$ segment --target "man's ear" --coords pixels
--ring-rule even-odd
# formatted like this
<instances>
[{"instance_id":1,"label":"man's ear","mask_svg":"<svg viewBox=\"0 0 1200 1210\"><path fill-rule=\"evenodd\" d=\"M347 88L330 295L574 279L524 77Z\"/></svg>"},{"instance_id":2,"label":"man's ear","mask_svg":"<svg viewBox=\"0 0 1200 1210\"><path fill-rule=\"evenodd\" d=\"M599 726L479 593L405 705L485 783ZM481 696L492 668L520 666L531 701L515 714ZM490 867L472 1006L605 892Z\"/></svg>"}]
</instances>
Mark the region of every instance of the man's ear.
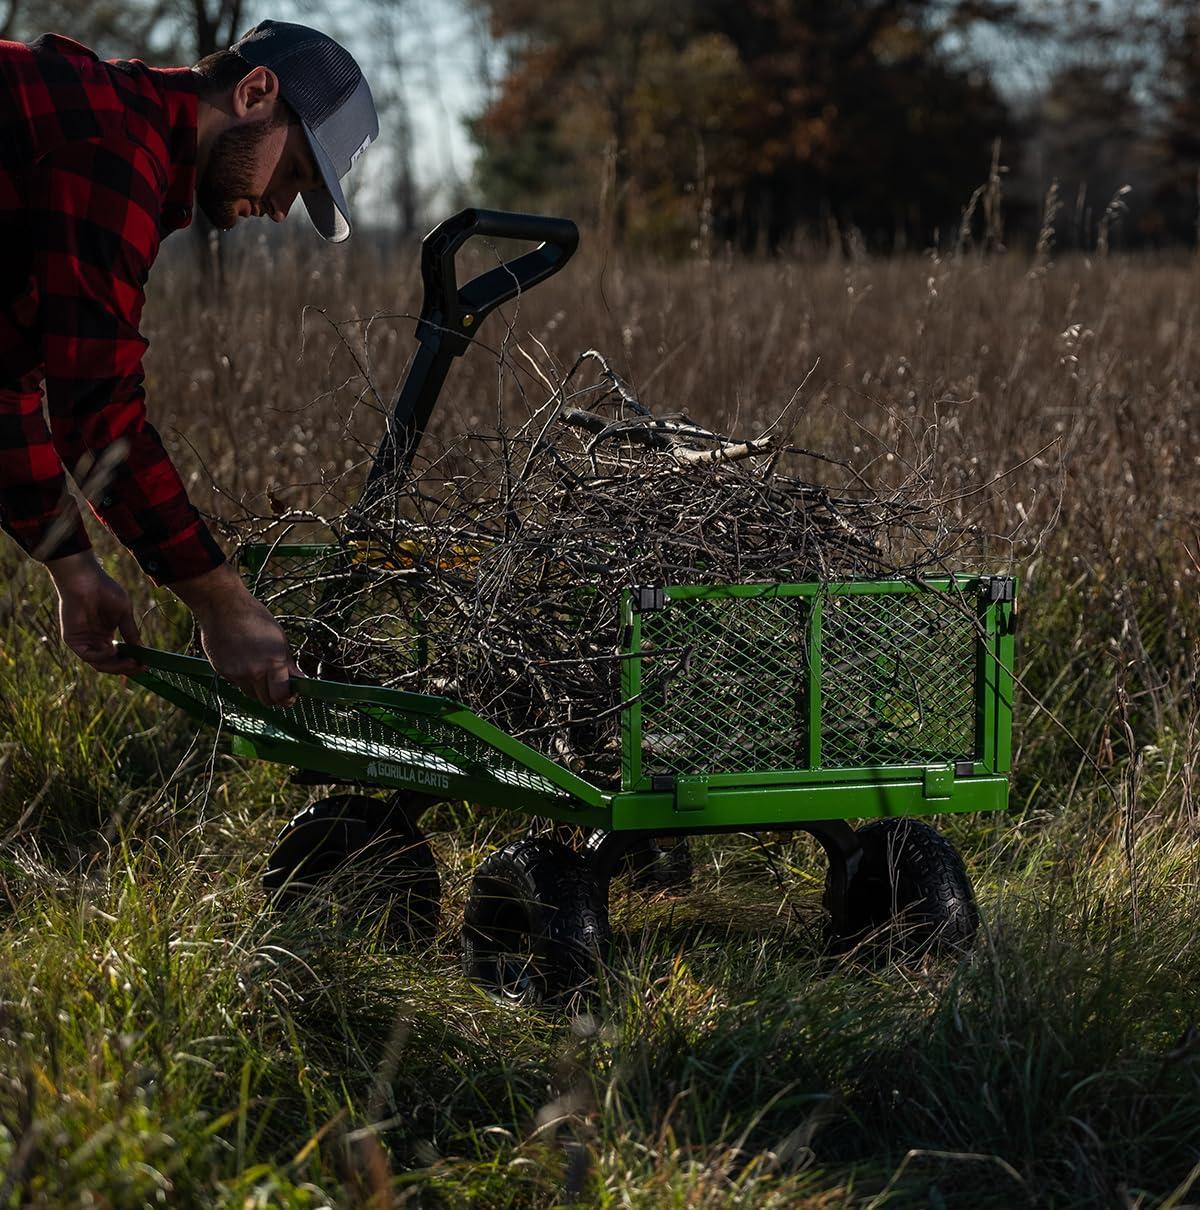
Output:
<instances>
[{"instance_id":1,"label":"man's ear","mask_svg":"<svg viewBox=\"0 0 1200 1210\"><path fill-rule=\"evenodd\" d=\"M238 119L249 118L255 119L270 111L279 100L279 82L274 72L263 66L256 66L234 86L231 101L231 108L233 116Z\"/></svg>"}]
</instances>

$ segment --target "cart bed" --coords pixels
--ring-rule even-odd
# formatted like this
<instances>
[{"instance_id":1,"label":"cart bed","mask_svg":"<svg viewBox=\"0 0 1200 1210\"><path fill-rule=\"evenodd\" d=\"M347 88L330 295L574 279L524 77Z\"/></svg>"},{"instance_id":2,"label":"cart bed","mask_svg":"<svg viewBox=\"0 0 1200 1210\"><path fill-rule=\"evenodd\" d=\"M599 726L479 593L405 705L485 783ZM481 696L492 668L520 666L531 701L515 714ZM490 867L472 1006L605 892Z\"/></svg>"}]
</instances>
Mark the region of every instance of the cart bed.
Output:
<instances>
[{"instance_id":1,"label":"cart bed","mask_svg":"<svg viewBox=\"0 0 1200 1210\"><path fill-rule=\"evenodd\" d=\"M143 649L141 683L232 738L235 753L287 764L331 781L377 785L617 830L679 831L781 825L792 821L1004 808L1011 749L1014 582L1007 578L958 576L917 583L896 580L633 589L621 599L621 787L607 790L507 734L453 699L300 677L292 708L263 708L220 679L203 659ZM272 553L285 562L318 548L275 548Z\"/></svg>"}]
</instances>

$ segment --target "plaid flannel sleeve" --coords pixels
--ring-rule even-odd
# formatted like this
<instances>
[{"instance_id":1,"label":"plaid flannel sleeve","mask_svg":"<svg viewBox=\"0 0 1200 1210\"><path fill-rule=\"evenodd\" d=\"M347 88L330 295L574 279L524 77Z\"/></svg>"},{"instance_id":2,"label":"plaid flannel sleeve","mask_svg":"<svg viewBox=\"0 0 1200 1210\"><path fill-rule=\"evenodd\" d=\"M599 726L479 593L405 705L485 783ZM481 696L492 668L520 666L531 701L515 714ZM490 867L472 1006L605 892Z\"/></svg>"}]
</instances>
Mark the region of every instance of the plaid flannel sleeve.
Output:
<instances>
[{"instance_id":1,"label":"plaid flannel sleeve","mask_svg":"<svg viewBox=\"0 0 1200 1210\"><path fill-rule=\"evenodd\" d=\"M32 385L22 390L0 388L0 525L32 557L42 561L64 557L90 549L91 544L77 508L69 492L66 477L43 415L41 389Z\"/></svg>"},{"instance_id":2,"label":"plaid flannel sleeve","mask_svg":"<svg viewBox=\"0 0 1200 1210\"><path fill-rule=\"evenodd\" d=\"M166 584L201 574L224 562L224 555L192 503L158 435L146 418L142 358L147 343L139 331L146 276L158 249L160 195L155 161L139 146L98 140L69 143L38 164L32 191L31 208L50 431L59 459L83 487L94 512L132 553L154 582Z\"/></svg>"}]
</instances>

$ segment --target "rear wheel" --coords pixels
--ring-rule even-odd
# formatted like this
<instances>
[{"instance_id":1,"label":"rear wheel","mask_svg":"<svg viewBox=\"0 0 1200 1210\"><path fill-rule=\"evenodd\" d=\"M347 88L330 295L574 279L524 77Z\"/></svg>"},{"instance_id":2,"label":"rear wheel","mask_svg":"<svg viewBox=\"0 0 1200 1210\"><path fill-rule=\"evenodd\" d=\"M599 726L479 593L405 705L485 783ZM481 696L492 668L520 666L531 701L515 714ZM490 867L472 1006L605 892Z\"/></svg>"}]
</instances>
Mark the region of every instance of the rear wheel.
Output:
<instances>
[{"instance_id":1,"label":"rear wheel","mask_svg":"<svg viewBox=\"0 0 1200 1210\"><path fill-rule=\"evenodd\" d=\"M961 859L951 844L928 824L912 818L890 818L872 822L857 831L862 856L846 887L842 927L830 930L831 947L841 953L863 944L874 952L912 958L928 953L963 953L971 947L979 927L979 917L971 884Z\"/></svg>"},{"instance_id":2,"label":"rear wheel","mask_svg":"<svg viewBox=\"0 0 1200 1210\"><path fill-rule=\"evenodd\" d=\"M400 944L431 939L437 930L440 902L440 882L430 846L419 829L402 810L374 797L341 793L314 802L283 829L262 881L279 909L291 912L326 912L379 927L386 940Z\"/></svg>"},{"instance_id":3,"label":"rear wheel","mask_svg":"<svg viewBox=\"0 0 1200 1210\"><path fill-rule=\"evenodd\" d=\"M563 843L544 837L524 837L487 856L475 872L464 916L463 937L463 971L501 998L525 1005L562 1000L591 986L608 951L609 927L606 894L584 862Z\"/></svg>"},{"instance_id":4,"label":"rear wheel","mask_svg":"<svg viewBox=\"0 0 1200 1210\"><path fill-rule=\"evenodd\" d=\"M634 835L617 834L594 828L586 837L580 850L581 854L603 879L628 875L631 885L641 891L671 895L685 895L692 887L694 867L687 836L657 837L639 833Z\"/></svg>"},{"instance_id":5,"label":"rear wheel","mask_svg":"<svg viewBox=\"0 0 1200 1210\"><path fill-rule=\"evenodd\" d=\"M691 889L694 870L690 846L686 836L660 838L649 837L639 844L632 846L627 855L626 862L633 886L641 890L672 895L684 895Z\"/></svg>"}]
</instances>

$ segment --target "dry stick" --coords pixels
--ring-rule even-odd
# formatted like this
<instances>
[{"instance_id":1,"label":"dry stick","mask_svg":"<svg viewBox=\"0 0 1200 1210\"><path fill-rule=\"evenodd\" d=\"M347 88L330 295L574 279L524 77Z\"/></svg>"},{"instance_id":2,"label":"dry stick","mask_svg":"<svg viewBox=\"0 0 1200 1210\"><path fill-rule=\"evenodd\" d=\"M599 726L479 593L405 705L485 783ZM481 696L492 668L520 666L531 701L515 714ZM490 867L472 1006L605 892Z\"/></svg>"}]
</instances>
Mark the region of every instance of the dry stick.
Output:
<instances>
[{"instance_id":1,"label":"dry stick","mask_svg":"<svg viewBox=\"0 0 1200 1210\"><path fill-rule=\"evenodd\" d=\"M107 447L87 472L80 487L82 494L90 501L95 501L113 478L117 468L124 460L129 444L125 438L118 438ZM79 512L65 485L58 506L58 514L48 528L42 540L31 553L33 560L43 561L54 553L63 539L67 537L80 522Z\"/></svg>"}]
</instances>

